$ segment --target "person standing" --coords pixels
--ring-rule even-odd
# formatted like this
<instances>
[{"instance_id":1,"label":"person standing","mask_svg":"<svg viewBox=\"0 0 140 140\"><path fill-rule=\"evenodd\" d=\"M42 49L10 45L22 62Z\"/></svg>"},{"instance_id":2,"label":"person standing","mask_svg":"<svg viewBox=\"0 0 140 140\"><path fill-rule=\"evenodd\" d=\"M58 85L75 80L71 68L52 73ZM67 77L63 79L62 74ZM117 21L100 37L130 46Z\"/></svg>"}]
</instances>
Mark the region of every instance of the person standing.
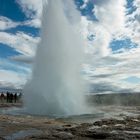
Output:
<instances>
[{"instance_id":1,"label":"person standing","mask_svg":"<svg viewBox=\"0 0 140 140\"><path fill-rule=\"evenodd\" d=\"M3 104L5 96L4 95L2 91L1 96L1 101Z\"/></svg>"},{"instance_id":2,"label":"person standing","mask_svg":"<svg viewBox=\"0 0 140 140\"><path fill-rule=\"evenodd\" d=\"M7 90L6 97L7 103L11 102L10 101L10 94Z\"/></svg>"},{"instance_id":3,"label":"person standing","mask_svg":"<svg viewBox=\"0 0 140 140\"><path fill-rule=\"evenodd\" d=\"M10 93L10 103L13 103L13 93Z\"/></svg>"},{"instance_id":4,"label":"person standing","mask_svg":"<svg viewBox=\"0 0 140 140\"><path fill-rule=\"evenodd\" d=\"M17 93L15 93L14 96L14 101L16 104L17 100Z\"/></svg>"}]
</instances>

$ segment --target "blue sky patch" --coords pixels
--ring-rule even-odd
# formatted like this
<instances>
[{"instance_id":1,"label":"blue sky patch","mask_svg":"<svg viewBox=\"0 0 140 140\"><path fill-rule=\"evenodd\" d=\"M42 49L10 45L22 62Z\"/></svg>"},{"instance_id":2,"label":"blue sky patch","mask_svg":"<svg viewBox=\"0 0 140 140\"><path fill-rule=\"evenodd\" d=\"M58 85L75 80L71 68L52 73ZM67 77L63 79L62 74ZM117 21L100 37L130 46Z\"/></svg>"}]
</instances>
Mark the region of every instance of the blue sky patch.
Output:
<instances>
[{"instance_id":1,"label":"blue sky patch","mask_svg":"<svg viewBox=\"0 0 140 140\"><path fill-rule=\"evenodd\" d=\"M136 8L133 4L134 0L127 0L127 6L126 4L127 10L127 14L132 14L136 9Z\"/></svg>"},{"instance_id":2,"label":"blue sky patch","mask_svg":"<svg viewBox=\"0 0 140 140\"><path fill-rule=\"evenodd\" d=\"M1 61L0 64L0 70L7 70L16 72L20 74L27 74L30 72L26 70L26 68L30 68L30 66L23 63L22 62L22 66L21 68L21 63L20 62L16 62L9 59L1 58L0 61Z\"/></svg>"},{"instance_id":3,"label":"blue sky patch","mask_svg":"<svg viewBox=\"0 0 140 140\"><path fill-rule=\"evenodd\" d=\"M86 7L82 9L81 7L84 3L83 0L75 0L76 6L77 4L77 9L80 11L82 16L86 16L88 20L98 21L96 17L93 12L94 6L92 2L90 0L87 4Z\"/></svg>"},{"instance_id":4,"label":"blue sky patch","mask_svg":"<svg viewBox=\"0 0 140 140\"><path fill-rule=\"evenodd\" d=\"M26 26L17 26L17 27L5 30L5 32L12 33L12 34L16 34L18 30L18 32L22 32L32 35L30 36L38 37L40 34L40 30L41 29L32 27Z\"/></svg>"},{"instance_id":5,"label":"blue sky patch","mask_svg":"<svg viewBox=\"0 0 140 140\"><path fill-rule=\"evenodd\" d=\"M6 58L10 57L14 55L20 55L20 53L15 50L7 45L0 43L0 58Z\"/></svg>"},{"instance_id":6,"label":"blue sky patch","mask_svg":"<svg viewBox=\"0 0 140 140\"><path fill-rule=\"evenodd\" d=\"M134 76L130 76L132 77L129 77L125 79L124 80L132 84L135 84L140 83L140 78Z\"/></svg>"},{"instance_id":7,"label":"blue sky patch","mask_svg":"<svg viewBox=\"0 0 140 140\"><path fill-rule=\"evenodd\" d=\"M134 43L128 38L126 39L118 40L114 40L110 43L110 47L114 53L119 51L120 49L124 48L126 50L133 49L131 48L136 48L138 45Z\"/></svg>"},{"instance_id":8,"label":"blue sky patch","mask_svg":"<svg viewBox=\"0 0 140 140\"><path fill-rule=\"evenodd\" d=\"M20 7L16 2L16 0L0 0L0 15L7 17L15 21L23 21L27 19L25 15L22 11Z\"/></svg>"}]
</instances>

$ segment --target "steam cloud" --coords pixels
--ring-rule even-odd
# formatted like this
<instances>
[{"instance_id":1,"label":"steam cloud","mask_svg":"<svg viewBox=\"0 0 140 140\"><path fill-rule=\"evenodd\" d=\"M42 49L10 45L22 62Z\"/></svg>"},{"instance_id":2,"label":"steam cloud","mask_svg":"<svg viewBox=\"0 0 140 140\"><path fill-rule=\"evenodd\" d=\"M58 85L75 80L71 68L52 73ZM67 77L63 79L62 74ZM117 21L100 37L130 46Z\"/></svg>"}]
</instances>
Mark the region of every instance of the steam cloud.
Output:
<instances>
[{"instance_id":1,"label":"steam cloud","mask_svg":"<svg viewBox=\"0 0 140 140\"><path fill-rule=\"evenodd\" d=\"M78 23L77 19L80 19L80 16L76 9L74 4L72 1L54 0L49 0L47 6L47 3L44 7L42 19L42 27L41 40L38 47L34 64L32 78L26 85L24 89L25 95L25 104L28 112L32 114L58 115L69 115L85 113L86 111L86 106L84 100L84 94L85 90L84 85L85 85L81 77L80 70L81 72L81 65L83 61L83 56L84 43L80 34L77 30ZM67 10L68 7L71 10Z\"/></svg>"}]
</instances>

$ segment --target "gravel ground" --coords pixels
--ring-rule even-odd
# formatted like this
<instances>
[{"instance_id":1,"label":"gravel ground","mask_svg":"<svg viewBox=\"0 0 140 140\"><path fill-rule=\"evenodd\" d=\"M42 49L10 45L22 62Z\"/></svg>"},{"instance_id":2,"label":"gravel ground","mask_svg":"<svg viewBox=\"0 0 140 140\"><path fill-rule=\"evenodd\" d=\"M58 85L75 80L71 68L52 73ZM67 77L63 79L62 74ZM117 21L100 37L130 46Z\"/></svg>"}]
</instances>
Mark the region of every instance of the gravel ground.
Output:
<instances>
[{"instance_id":1,"label":"gravel ground","mask_svg":"<svg viewBox=\"0 0 140 140\"><path fill-rule=\"evenodd\" d=\"M45 117L23 115L21 115L15 116L17 115L7 115L1 114L0 117L0 140L52 140L64 140L62 139L70 140L68 139L77 140L103 140L101 139L110 140L140 140L140 115L138 114L135 116L131 116L124 114L118 114L119 118L104 118L88 123L78 123L61 119L52 119ZM139 111L140 107L134 107ZM135 110L131 108L133 112ZM105 108L102 109L105 110Z\"/></svg>"}]
</instances>

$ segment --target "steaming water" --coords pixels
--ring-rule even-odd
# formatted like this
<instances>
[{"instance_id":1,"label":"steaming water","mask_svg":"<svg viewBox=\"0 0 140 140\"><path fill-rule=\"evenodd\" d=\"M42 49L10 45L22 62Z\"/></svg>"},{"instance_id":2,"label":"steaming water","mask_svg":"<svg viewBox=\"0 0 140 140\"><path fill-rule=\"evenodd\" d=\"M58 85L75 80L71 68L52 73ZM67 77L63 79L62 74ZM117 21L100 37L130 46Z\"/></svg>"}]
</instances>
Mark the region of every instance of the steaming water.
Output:
<instances>
[{"instance_id":1,"label":"steaming water","mask_svg":"<svg viewBox=\"0 0 140 140\"><path fill-rule=\"evenodd\" d=\"M48 5L44 6L42 21L42 26L41 41L38 47L34 64L32 78L26 85L24 90L25 98L25 104L27 111L31 114L35 114L58 115L67 115L82 114L87 112L86 107L84 100L84 91L85 93L84 83L81 77L80 71L81 69L81 65L83 61L83 56L84 42L82 41L80 33L79 34L77 30L78 22L74 19L80 19L80 15L75 8L73 1L49 0ZM65 6L69 6L71 11L67 10Z\"/></svg>"}]
</instances>

